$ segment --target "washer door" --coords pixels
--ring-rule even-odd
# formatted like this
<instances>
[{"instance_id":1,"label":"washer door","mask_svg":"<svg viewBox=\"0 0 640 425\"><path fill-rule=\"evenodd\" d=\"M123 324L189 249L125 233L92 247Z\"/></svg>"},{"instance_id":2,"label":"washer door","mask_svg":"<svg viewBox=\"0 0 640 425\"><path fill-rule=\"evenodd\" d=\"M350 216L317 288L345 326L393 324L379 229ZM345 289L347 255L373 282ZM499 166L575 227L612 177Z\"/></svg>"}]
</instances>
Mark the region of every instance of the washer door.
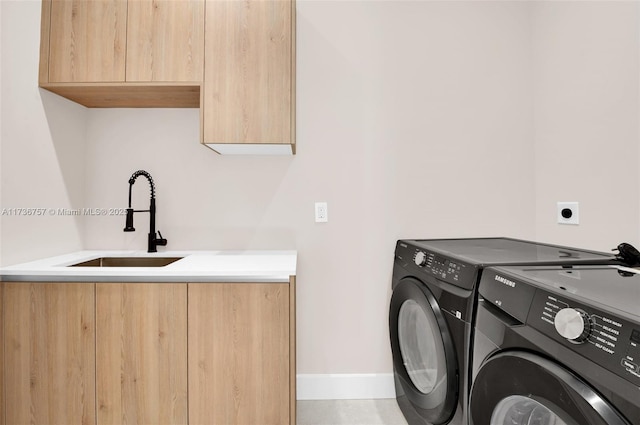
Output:
<instances>
[{"instance_id":1,"label":"washer door","mask_svg":"<svg viewBox=\"0 0 640 425\"><path fill-rule=\"evenodd\" d=\"M474 381L470 401L470 424L476 425L631 425L616 410L593 389L570 371L549 360L531 353L516 351L499 353L481 366Z\"/></svg>"},{"instance_id":2,"label":"washer door","mask_svg":"<svg viewBox=\"0 0 640 425\"><path fill-rule=\"evenodd\" d=\"M412 278L405 278L394 289L391 301L389 319L391 343L395 372L400 381L405 394L420 417L430 423L438 424L443 423L450 419L456 406L458 390L457 373L457 361L455 351L445 318L434 296L422 282Z\"/></svg>"}]
</instances>

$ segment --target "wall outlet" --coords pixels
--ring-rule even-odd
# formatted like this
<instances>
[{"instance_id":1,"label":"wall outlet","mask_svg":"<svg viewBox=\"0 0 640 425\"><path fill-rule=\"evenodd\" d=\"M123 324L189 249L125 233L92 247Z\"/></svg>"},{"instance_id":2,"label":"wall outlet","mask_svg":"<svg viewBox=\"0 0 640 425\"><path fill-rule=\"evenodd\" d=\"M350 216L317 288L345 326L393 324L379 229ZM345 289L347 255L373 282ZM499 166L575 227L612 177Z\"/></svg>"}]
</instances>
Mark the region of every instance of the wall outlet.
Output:
<instances>
[{"instance_id":1,"label":"wall outlet","mask_svg":"<svg viewBox=\"0 0 640 425\"><path fill-rule=\"evenodd\" d=\"M315 205L315 222L328 222L328 207L326 202L316 202Z\"/></svg>"},{"instance_id":2,"label":"wall outlet","mask_svg":"<svg viewBox=\"0 0 640 425\"><path fill-rule=\"evenodd\" d=\"M579 225L579 202L557 202L557 222L560 224L568 224Z\"/></svg>"}]
</instances>

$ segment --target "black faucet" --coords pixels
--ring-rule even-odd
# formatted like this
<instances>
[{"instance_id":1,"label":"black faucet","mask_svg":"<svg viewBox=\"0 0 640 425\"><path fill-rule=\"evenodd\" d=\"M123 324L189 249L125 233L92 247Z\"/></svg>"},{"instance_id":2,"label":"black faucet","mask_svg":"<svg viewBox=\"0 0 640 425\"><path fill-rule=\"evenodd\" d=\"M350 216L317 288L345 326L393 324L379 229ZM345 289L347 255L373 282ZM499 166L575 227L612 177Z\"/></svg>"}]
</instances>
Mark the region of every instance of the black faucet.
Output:
<instances>
[{"instance_id":1,"label":"black faucet","mask_svg":"<svg viewBox=\"0 0 640 425\"><path fill-rule=\"evenodd\" d=\"M149 173L143 170L138 170L132 174L129 180L129 201L126 218L125 232L130 232L135 231L133 224L133 212L150 212L150 228L148 238L148 252L157 252L157 246L167 246L167 240L163 238L160 232L158 231L160 238L156 238L155 221L156 206L155 205L155 185L151 176ZM148 210L132 210L131 203L132 187L136 180L141 175L147 178L149 182L151 191L150 206Z\"/></svg>"}]
</instances>

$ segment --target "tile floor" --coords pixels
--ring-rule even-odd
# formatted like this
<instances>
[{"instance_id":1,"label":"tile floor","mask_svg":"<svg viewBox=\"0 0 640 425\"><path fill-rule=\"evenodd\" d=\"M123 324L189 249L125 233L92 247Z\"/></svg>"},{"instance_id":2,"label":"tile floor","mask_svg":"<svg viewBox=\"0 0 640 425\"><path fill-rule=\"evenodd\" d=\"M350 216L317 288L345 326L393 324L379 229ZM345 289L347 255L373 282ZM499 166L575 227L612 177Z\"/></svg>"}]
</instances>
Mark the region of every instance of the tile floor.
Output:
<instances>
[{"instance_id":1,"label":"tile floor","mask_svg":"<svg viewBox=\"0 0 640 425\"><path fill-rule=\"evenodd\" d=\"M402 414L397 404L395 399L377 399L375 400L335 400L301 401L297 401L297 425L408 425Z\"/></svg>"}]
</instances>

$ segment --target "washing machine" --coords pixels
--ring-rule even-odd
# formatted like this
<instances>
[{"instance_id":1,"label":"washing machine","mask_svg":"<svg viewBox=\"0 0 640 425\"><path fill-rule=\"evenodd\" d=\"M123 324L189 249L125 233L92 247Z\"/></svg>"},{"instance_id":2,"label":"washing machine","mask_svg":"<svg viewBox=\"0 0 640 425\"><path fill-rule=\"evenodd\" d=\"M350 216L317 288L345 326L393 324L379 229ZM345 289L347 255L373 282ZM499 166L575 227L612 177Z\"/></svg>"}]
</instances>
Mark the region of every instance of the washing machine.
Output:
<instances>
[{"instance_id":1,"label":"washing machine","mask_svg":"<svg viewBox=\"0 0 640 425\"><path fill-rule=\"evenodd\" d=\"M495 265L540 264L574 264L583 263L606 264L621 263L617 257L602 253L508 238L473 238L465 239L399 240L396 245L392 282L392 294L389 312L389 326L397 403L409 424L414 425L467 425L467 409L470 384L471 347L476 299L476 285L485 267Z\"/></svg>"},{"instance_id":2,"label":"washing machine","mask_svg":"<svg viewBox=\"0 0 640 425\"><path fill-rule=\"evenodd\" d=\"M479 284L479 298L475 326L473 360L473 383L469 406L470 425L640 425L640 275L620 267L572 267L504 267L486 269Z\"/></svg>"}]
</instances>

